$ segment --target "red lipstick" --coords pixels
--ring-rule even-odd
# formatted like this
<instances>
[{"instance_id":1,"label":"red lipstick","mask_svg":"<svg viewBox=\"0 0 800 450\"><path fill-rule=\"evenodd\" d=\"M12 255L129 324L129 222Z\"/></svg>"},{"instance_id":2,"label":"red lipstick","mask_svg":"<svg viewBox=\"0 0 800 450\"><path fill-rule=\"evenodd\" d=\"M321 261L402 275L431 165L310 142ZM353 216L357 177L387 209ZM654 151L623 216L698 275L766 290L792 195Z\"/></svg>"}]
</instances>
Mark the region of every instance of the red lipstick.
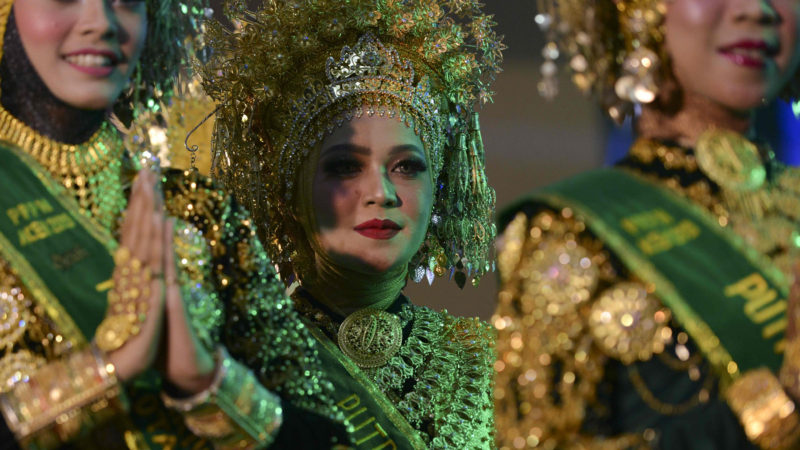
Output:
<instances>
[{"instance_id":1,"label":"red lipstick","mask_svg":"<svg viewBox=\"0 0 800 450\"><path fill-rule=\"evenodd\" d=\"M355 231L369 238L383 240L391 239L393 237L403 228L393 221L388 219L373 219L362 223L353 228Z\"/></svg>"},{"instance_id":2,"label":"red lipstick","mask_svg":"<svg viewBox=\"0 0 800 450\"><path fill-rule=\"evenodd\" d=\"M719 53L735 64L744 67L761 69L766 66L767 59L773 56L777 53L777 47L768 44L765 40L744 39L719 48Z\"/></svg>"}]
</instances>

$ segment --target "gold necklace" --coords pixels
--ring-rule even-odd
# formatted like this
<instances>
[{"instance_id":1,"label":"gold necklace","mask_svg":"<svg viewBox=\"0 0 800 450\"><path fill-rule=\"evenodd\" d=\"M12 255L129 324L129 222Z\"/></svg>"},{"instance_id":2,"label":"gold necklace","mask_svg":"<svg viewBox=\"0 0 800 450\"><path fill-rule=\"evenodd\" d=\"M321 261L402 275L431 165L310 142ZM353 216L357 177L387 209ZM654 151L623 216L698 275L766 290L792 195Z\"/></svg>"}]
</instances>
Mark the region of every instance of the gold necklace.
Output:
<instances>
[{"instance_id":1,"label":"gold necklace","mask_svg":"<svg viewBox=\"0 0 800 450\"><path fill-rule=\"evenodd\" d=\"M118 134L108 122L104 122L100 129L85 143L74 145L59 142L42 135L25 124L0 106L0 139L18 147L35 159L48 173L55 180L68 189L76 199L82 212L105 229L114 230L116 221L126 206L126 200L122 183L122 160L124 148Z\"/></svg>"},{"instance_id":2,"label":"gold necklace","mask_svg":"<svg viewBox=\"0 0 800 450\"><path fill-rule=\"evenodd\" d=\"M396 315L385 311L397 298L390 298L368 307L356 311L348 315L337 328L329 316L310 304L308 300L298 295L293 295L300 313L323 326L328 332L337 336L337 343L341 351L357 365L362 368L374 368L384 366L399 350L402 345L402 333L403 325ZM342 315L340 310L335 308L336 312Z\"/></svg>"}]
</instances>

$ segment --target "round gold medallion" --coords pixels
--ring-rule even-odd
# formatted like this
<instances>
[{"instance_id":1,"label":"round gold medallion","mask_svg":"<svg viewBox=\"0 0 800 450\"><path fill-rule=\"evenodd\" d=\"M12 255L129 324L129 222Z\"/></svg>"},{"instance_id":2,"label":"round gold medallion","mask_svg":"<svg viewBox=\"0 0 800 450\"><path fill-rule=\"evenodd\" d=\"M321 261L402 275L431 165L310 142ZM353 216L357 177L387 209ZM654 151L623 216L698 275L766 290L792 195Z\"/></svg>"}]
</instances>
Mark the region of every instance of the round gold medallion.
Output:
<instances>
[{"instance_id":1,"label":"round gold medallion","mask_svg":"<svg viewBox=\"0 0 800 450\"><path fill-rule=\"evenodd\" d=\"M402 343L402 327L398 317L385 311L370 308L366 308L355 312L347 317L340 325L337 336L339 349L361 368L370 368L383 366L397 353Z\"/></svg>"},{"instance_id":2,"label":"round gold medallion","mask_svg":"<svg viewBox=\"0 0 800 450\"><path fill-rule=\"evenodd\" d=\"M697 162L701 169L715 182L724 188L736 191L747 192L759 189L766 182L766 170L764 166L757 146L736 132L713 129L702 134L696 143Z\"/></svg>"},{"instance_id":3,"label":"round gold medallion","mask_svg":"<svg viewBox=\"0 0 800 450\"><path fill-rule=\"evenodd\" d=\"M623 282L615 285L603 292L592 306L589 318L589 326L597 344L609 355L619 359L626 364L639 360L648 360L653 354L662 352L671 335L671 331L668 325L671 315L669 310L665 308L650 294L645 286L634 282Z\"/></svg>"}]
</instances>

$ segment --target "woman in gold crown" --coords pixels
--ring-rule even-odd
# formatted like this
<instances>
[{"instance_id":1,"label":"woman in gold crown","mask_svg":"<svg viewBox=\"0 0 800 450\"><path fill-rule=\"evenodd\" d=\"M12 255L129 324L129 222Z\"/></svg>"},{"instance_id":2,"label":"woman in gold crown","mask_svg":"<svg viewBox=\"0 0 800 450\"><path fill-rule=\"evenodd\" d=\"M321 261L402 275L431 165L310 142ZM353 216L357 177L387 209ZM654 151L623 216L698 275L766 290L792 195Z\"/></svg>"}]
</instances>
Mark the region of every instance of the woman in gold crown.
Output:
<instances>
[{"instance_id":1,"label":"woman in gold crown","mask_svg":"<svg viewBox=\"0 0 800 450\"><path fill-rule=\"evenodd\" d=\"M499 67L502 45L492 29L493 23L476 1L264 1L256 11L246 9L244 1L227 1L228 18L239 27L231 32L220 25L210 26L207 38L214 55L203 70L205 92L220 103L215 130L215 174L250 210L285 283L299 283L292 297L314 336L318 351L335 389L334 400L352 426L351 437L357 448L485 448L492 445L491 368L493 360L491 335L486 324L413 305L402 293L406 280L449 274L462 284L492 268L486 255L495 231L491 219L495 194L486 182L481 141L474 103L488 99L487 85Z\"/></svg>"},{"instance_id":2,"label":"woman in gold crown","mask_svg":"<svg viewBox=\"0 0 800 450\"><path fill-rule=\"evenodd\" d=\"M504 230L498 258L502 282L494 324L499 332L495 398L499 443L502 448L626 448L637 447L719 449L797 447L800 428L795 402L800 400L800 344L793 330L796 317L788 297L796 253L800 207L800 177L795 170L779 165L767 148L746 138L755 108L778 97L798 98L800 1L792 0L541 0L536 21L548 34L540 93L555 95L556 61L560 54L569 62L575 84L596 98L612 118L619 120L635 112L636 143L618 167L593 171L536 191L500 216Z\"/></svg>"},{"instance_id":3,"label":"woman in gold crown","mask_svg":"<svg viewBox=\"0 0 800 450\"><path fill-rule=\"evenodd\" d=\"M201 3L188 1L0 0L0 35L3 39L0 66L0 149L2 194L0 201L0 431L2 447L51 448L67 443L80 448L166 448L255 447L283 439L281 423L310 423L313 413L293 414L294 408L312 409L323 418L333 415L333 406L308 334L291 305L251 227L247 214L205 179L192 172L168 172L158 178L147 170L136 173L137 161L124 151L121 139L108 121L109 110L145 107L169 96L170 79L191 48L182 40L194 32L204 12ZM119 100L130 79L137 80ZM325 436L335 438L336 428L328 429ZM184 415L168 412L167 404Z\"/></svg>"}]
</instances>

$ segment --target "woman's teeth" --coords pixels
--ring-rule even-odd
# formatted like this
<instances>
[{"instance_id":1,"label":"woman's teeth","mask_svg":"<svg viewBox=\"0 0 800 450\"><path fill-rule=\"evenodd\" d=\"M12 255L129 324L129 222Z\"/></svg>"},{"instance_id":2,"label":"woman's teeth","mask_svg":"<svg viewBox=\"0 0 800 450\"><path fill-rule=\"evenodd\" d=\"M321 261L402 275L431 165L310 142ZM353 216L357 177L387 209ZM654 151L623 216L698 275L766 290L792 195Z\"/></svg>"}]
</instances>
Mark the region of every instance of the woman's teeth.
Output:
<instances>
[{"instance_id":1,"label":"woman's teeth","mask_svg":"<svg viewBox=\"0 0 800 450\"><path fill-rule=\"evenodd\" d=\"M111 66L112 62L110 57L102 55L88 54L80 54L76 55L71 55L64 58L70 63L78 66L89 67L104 67Z\"/></svg>"},{"instance_id":2,"label":"woman's teeth","mask_svg":"<svg viewBox=\"0 0 800 450\"><path fill-rule=\"evenodd\" d=\"M728 52L732 54L737 54L753 58L763 59L766 55L766 51L762 49L733 48Z\"/></svg>"}]
</instances>

